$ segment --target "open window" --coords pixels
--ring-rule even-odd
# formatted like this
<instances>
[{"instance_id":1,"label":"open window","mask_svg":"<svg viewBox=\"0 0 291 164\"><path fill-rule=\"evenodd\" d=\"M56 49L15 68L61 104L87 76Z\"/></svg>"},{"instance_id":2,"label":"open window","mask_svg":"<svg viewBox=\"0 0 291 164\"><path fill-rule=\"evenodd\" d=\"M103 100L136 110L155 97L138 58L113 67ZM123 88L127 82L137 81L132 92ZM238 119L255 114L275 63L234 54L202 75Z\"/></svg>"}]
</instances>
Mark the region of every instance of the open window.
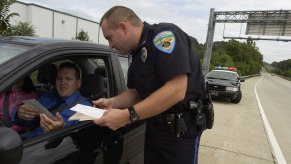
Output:
<instances>
[{"instance_id":1,"label":"open window","mask_svg":"<svg viewBox=\"0 0 291 164\"><path fill-rule=\"evenodd\" d=\"M57 74L57 70L60 64L64 62L70 62L76 64L79 68L81 72L81 77L82 83L80 91L83 96L92 100L95 100L102 97L109 97L110 91L108 81L108 66L106 65L108 62L108 56L102 55L93 55L75 54L70 56L66 56L59 55L59 57L53 60L47 60L40 64L36 64L31 66L30 70L22 73L21 78L26 77L30 78L34 87L37 92L38 97L33 97L36 99L44 95L53 93L57 93L56 85L55 82ZM49 134L43 134L46 136L53 136L58 133L61 132L69 131L73 129L77 129L83 125L78 123L71 128L66 128L58 130ZM26 132L21 132L21 136L23 140L27 141L27 136L33 129L28 127L24 127ZM2 126L7 126L4 117L1 121ZM14 80L10 85L11 87L18 80Z\"/></svg>"}]
</instances>

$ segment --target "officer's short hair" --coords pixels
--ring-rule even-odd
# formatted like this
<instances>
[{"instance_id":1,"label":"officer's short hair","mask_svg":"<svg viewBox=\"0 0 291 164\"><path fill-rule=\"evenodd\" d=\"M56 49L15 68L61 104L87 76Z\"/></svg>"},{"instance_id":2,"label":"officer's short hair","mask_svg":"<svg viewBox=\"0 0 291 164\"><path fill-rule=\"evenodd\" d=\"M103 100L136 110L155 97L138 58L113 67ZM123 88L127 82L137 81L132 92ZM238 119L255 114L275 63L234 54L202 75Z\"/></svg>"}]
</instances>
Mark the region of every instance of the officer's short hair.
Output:
<instances>
[{"instance_id":1,"label":"officer's short hair","mask_svg":"<svg viewBox=\"0 0 291 164\"><path fill-rule=\"evenodd\" d=\"M59 69L64 68L70 68L75 70L75 75L76 79L80 79L80 75L81 77L80 72L80 71L79 67L75 64L70 62L66 62L62 63L59 67Z\"/></svg>"},{"instance_id":2,"label":"officer's short hair","mask_svg":"<svg viewBox=\"0 0 291 164\"><path fill-rule=\"evenodd\" d=\"M134 11L126 7L122 6L114 6L105 13L102 17L100 23L101 26L105 18L107 20L108 26L114 29L115 29L118 27L118 23L122 21L128 21L134 26L139 26L142 22L140 18L136 15Z\"/></svg>"}]
</instances>

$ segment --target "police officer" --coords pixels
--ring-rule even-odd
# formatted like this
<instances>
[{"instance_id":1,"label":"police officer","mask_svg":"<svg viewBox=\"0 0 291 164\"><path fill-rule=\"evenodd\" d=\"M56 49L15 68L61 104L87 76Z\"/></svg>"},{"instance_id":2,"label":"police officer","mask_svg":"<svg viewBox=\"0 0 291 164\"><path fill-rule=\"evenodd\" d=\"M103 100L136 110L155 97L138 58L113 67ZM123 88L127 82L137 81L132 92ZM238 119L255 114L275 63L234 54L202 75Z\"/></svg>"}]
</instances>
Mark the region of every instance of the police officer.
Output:
<instances>
[{"instance_id":1,"label":"police officer","mask_svg":"<svg viewBox=\"0 0 291 164\"><path fill-rule=\"evenodd\" d=\"M106 126L114 130L119 128L127 124L143 119L147 119L146 123L145 146L145 163L150 164L193 163L197 163L199 143L202 130L195 120L199 104L195 103L201 99L204 93L204 79L200 67L200 63L194 48L188 35L175 25L168 23L163 23L151 25L146 22L142 22L138 16L130 9L122 6L115 6L106 12L102 18L100 23L104 36L109 42L109 47L117 49L122 54L129 54L128 89L119 95L108 99L102 98L92 102L98 107L108 109L102 118L93 121L100 126Z\"/></svg>"}]
</instances>

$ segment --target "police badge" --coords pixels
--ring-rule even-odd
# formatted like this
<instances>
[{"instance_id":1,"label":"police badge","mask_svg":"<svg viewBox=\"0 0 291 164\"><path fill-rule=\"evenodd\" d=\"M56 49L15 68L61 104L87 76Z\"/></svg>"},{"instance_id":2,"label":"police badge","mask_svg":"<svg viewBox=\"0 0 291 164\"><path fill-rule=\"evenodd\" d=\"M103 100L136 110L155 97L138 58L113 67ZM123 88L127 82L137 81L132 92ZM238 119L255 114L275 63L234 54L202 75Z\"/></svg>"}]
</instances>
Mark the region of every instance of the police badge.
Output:
<instances>
[{"instance_id":1,"label":"police badge","mask_svg":"<svg viewBox=\"0 0 291 164\"><path fill-rule=\"evenodd\" d=\"M141 50L141 58L144 63L146 62L147 56L147 50L144 46Z\"/></svg>"}]
</instances>

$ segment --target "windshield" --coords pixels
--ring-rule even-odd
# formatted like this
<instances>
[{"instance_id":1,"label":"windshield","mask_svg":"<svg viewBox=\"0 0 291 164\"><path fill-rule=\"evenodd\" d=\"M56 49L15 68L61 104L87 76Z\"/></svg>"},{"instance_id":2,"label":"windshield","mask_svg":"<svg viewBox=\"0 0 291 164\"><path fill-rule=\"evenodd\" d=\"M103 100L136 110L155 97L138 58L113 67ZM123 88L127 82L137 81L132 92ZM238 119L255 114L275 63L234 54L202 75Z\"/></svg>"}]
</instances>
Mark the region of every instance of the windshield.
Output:
<instances>
[{"instance_id":1,"label":"windshield","mask_svg":"<svg viewBox=\"0 0 291 164\"><path fill-rule=\"evenodd\" d=\"M215 71L214 71L209 72L206 76L207 79L214 79L229 80L237 80L237 76L238 77L236 73L232 72Z\"/></svg>"},{"instance_id":2,"label":"windshield","mask_svg":"<svg viewBox=\"0 0 291 164\"><path fill-rule=\"evenodd\" d=\"M7 43L0 43L0 64L1 64L14 57L28 50L30 47L19 45Z\"/></svg>"}]
</instances>

